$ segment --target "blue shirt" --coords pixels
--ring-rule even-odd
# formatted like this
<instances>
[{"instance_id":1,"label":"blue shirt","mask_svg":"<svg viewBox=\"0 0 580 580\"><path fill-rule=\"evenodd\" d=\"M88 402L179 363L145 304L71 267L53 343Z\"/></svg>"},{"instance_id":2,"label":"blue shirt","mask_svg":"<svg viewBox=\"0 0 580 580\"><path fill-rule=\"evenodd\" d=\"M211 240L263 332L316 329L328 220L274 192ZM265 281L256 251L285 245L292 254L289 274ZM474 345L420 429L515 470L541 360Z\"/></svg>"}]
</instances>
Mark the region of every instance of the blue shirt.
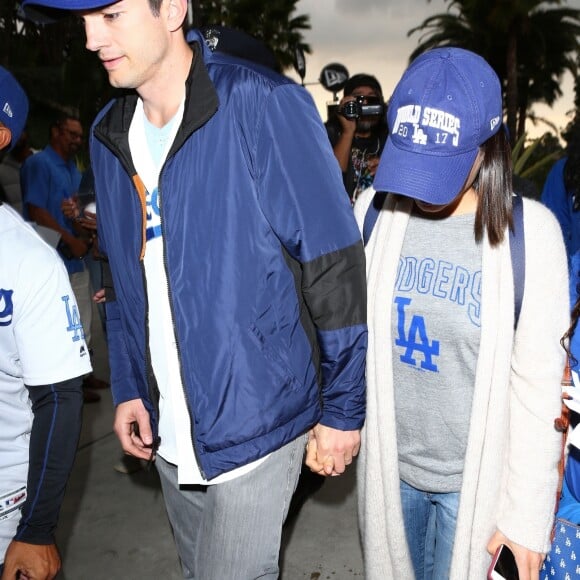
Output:
<instances>
[{"instance_id":1,"label":"blue shirt","mask_svg":"<svg viewBox=\"0 0 580 580\"><path fill-rule=\"evenodd\" d=\"M542 193L541 198L542 203L548 207L554 214L558 220L562 229L569 262L571 257L580 249L580 211L573 211L573 200L566 190L564 183L564 169L567 158L565 157L555 163L547 176Z\"/></svg>"},{"instance_id":2,"label":"blue shirt","mask_svg":"<svg viewBox=\"0 0 580 580\"><path fill-rule=\"evenodd\" d=\"M21 183L23 195L24 208L23 212L25 219L30 219L27 205L31 204L47 210L62 228L75 235L72 225L72 221L66 218L61 209L61 204L63 200L77 194L81 179L81 174L73 160L66 161L48 144L43 150L27 159L21 169ZM69 274L83 271L84 267L82 259L67 259L61 255Z\"/></svg>"}]
</instances>

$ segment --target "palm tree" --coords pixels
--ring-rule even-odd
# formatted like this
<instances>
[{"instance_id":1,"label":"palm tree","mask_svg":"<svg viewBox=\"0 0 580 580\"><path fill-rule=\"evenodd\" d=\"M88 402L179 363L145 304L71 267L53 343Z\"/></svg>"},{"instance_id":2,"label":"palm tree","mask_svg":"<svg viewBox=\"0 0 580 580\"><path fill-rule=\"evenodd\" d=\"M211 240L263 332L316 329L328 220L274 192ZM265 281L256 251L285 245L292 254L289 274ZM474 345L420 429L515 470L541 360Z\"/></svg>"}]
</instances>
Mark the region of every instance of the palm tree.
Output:
<instances>
[{"instance_id":1,"label":"palm tree","mask_svg":"<svg viewBox=\"0 0 580 580\"><path fill-rule=\"evenodd\" d=\"M294 63L294 52L297 47L307 54L311 52L310 46L303 41L303 31L310 29L309 19L307 15L294 15L298 0L193 0L194 26L209 25L223 25L243 31L263 41L273 50L279 65L282 70L288 69Z\"/></svg>"},{"instance_id":2,"label":"palm tree","mask_svg":"<svg viewBox=\"0 0 580 580\"><path fill-rule=\"evenodd\" d=\"M447 12L429 17L422 24L408 31L409 36L417 32L422 32L418 46L411 55L411 60L426 50L438 46L459 46L476 52L485 57L503 82L508 128L513 143L525 133L525 121L529 106L535 102L542 101L551 106L561 94L560 80L566 70L576 74L575 59L580 31L580 10L563 7L547 9L546 4L562 4L562 0L451 0Z\"/></svg>"},{"instance_id":3,"label":"palm tree","mask_svg":"<svg viewBox=\"0 0 580 580\"><path fill-rule=\"evenodd\" d=\"M569 142L577 137L580 133L580 76L576 76L574 86L574 109L569 112L571 119L562 134L565 141ZM580 54L577 55L577 66L580 66Z\"/></svg>"}]
</instances>

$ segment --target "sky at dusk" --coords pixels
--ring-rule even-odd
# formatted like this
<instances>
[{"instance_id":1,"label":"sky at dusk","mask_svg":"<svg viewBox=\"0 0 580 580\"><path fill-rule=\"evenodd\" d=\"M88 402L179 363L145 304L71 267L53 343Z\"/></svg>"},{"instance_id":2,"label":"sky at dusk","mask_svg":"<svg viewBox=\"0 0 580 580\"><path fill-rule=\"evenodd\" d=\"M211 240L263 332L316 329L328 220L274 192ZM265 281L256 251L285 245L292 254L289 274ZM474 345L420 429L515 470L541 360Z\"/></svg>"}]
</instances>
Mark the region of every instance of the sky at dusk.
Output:
<instances>
[{"instance_id":1,"label":"sky at dusk","mask_svg":"<svg viewBox=\"0 0 580 580\"><path fill-rule=\"evenodd\" d=\"M332 101L333 94L317 83L324 66L336 62L343 64L351 75L363 72L375 75L381 83L385 97L389 96L408 63L409 55L419 42L420 34L416 33L409 38L406 33L432 15L446 11L450 3L442 0L345 0L298 0L296 14L308 14L312 28L303 35L312 48L312 55L306 55L306 75L304 81L315 100L322 116L326 120L326 103ZM557 101L553 108L541 105L535 107L536 115L547 117L562 129L567 122L566 112L572 110L574 94L571 74L566 74L562 81L563 97ZM546 128L544 124L536 128L528 121L528 133L532 136L542 135ZM580 0L568 0L566 6L580 10ZM298 74L289 73L294 79L299 80Z\"/></svg>"}]
</instances>

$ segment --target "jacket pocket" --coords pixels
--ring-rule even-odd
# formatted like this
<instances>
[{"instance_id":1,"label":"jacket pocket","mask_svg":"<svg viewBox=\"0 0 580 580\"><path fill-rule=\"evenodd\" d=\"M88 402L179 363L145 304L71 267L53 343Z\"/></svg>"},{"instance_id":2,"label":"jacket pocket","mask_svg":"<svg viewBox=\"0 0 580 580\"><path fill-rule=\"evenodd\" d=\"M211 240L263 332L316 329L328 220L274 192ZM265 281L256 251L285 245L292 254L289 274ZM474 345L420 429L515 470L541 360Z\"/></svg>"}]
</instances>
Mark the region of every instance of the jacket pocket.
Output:
<instances>
[{"instance_id":1,"label":"jacket pocket","mask_svg":"<svg viewBox=\"0 0 580 580\"><path fill-rule=\"evenodd\" d=\"M265 357L271 364L276 371L280 374L282 379L287 383L295 390L299 389L301 384L288 364L284 359L279 352L269 346L268 342L262 332L256 325L252 324L249 329L251 338Z\"/></svg>"}]
</instances>

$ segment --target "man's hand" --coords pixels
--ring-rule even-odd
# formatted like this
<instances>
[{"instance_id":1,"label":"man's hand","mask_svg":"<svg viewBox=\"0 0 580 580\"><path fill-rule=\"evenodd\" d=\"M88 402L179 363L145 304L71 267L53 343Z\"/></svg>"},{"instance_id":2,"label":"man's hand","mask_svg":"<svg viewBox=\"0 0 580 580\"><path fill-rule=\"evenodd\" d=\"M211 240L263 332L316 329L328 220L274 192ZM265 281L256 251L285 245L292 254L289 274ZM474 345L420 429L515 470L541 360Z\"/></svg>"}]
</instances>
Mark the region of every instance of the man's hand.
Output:
<instances>
[{"instance_id":1,"label":"man's hand","mask_svg":"<svg viewBox=\"0 0 580 580\"><path fill-rule=\"evenodd\" d=\"M61 203L61 210L65 217L73 220L79 217L80 211L78 204L78 198L79 197L75 196L70 198L65 198Z\"/></svg>"},{"instance_id":2,"label":"man's hand","mask_svg":"<svg viewBox=\"0 0 580 580\"><path fill-rule=\"evenodd\" d=\"M114 424L114 430L120 440L123 450L128 454L142 459L149 460L152 455L152 451L151 447L153 440L149 416L149 414L145 408L141 399L134 399L117 405Z\"/></svg>"},{"instance_id":3,"label":"man's hand","mask_svg":"<svg viewBox=\"0 0 580 580\"><path fill-rule=\"evenodd\" d=\"M82 217L77 218L77 223L90 232L96 232L97 228L96 214L93 214L89 212L85 212Z\"/></svg>"},{"instance_id":4,"label":"man's hand","mask_svg":"<svg viewBox=\"0 0 580 580\"><path fill-rule=\"evenodd\" d=\"M360 448L360 431L342 431L319 424L309 431L306 458L306 463L311 470L321 475L334 476L342 474L358 453Z\"/></svg>"},{"instance_id":5,"label":"man's hand","mask_svg":"<svg viewBox=\"0 0 580 580\"><path fill-rule=\"evenodd\" d=\"M487 547L488 551L492 556L501 544L507 545L512 551L515 557L520 580L539 580L539 574L545 555L540 553L534 552L520 545L510 541L505 535L498 531L496 531L490 540Z\"/></svg>"},{"instance_id":6,"label":"man's hand","mask_svg":"<svg viewBox=\"0 0 580 580\"><path fill-rule=\"evenodd\" d=\"M355 119L349 119L340 113L337 113L337 115L343 134L346 134L352 139L356 130L357 123ZM346 103L356 100L356 97L349 95L345 96L340 100L338 108L339 112L343 108Z\"/></svg>"},{"instance_id":7,"label":"man's hand","mask_svg":"<svg viewBox=\"0 0 580 580\"><path fill-rule=\"evenodd\" d=\"M98 304L103 303L106 301L105 289L101 288L95 292L92 298L93 301Z\"/></svg>"},{"instance_id":8,"label":"man's hand","mask_svg":"<svg viewBox=\"0 0 580 580\"><path fill-rule=\"evenodd\" d=\"M1 580L13 580L17 578L21 580L52 580L57 574L61 566L61 560L57 549L54 544L46 545L36 545L14 540L9 545L5 555L4 565L4 569Z\"/></svg>"}]
</instances>

